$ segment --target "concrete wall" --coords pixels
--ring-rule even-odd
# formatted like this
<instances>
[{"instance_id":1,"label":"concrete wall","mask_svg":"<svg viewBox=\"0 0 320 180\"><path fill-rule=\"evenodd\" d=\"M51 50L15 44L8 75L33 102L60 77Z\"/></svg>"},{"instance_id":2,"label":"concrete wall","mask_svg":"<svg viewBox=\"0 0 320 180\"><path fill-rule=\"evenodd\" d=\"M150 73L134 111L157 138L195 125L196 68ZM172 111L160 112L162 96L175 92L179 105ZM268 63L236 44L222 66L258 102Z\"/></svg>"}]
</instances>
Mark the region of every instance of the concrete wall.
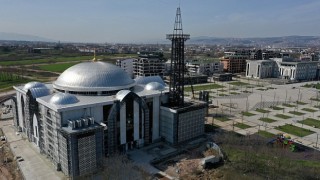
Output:
<instances>
[{"instance_id":1,"label":"concrete wall","mask_svg":"<svg viewBox=\"0 0 320 180\"><path fill-rule=\"evenodd\" d=\"M204 134L204 125L206 109L204 106L204 108L192 110L182 113L179 113L178 122L178 142L176 143L180 143L186 141Z\"/></svg>"},{"instance_id":2,"label":"concrete wall","mask_svg":"<svg viewBox=\"0 0 320 180\"><path fill-rule=\"evenodd\" d=\"M160 136L164 138L165 138L166 141L173 144L174 142L174 122L176 121L175 118L175 113L171 111L170 110L169 108L160 106Z\"/></svg>"}]
</instances>

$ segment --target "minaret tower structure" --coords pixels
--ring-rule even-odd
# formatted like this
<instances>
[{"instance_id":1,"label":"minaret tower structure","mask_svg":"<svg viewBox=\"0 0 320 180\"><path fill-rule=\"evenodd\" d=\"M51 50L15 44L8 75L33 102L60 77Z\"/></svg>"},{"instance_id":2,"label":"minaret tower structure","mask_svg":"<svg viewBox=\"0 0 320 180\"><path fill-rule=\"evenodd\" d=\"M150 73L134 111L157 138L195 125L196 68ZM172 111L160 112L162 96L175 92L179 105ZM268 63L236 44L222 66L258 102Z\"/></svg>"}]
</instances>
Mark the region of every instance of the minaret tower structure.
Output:
<instances>
[{"instance_id":1,"label":"minaret tower structure","mask_svg":"<svg viewBox=\"0 0 320 180\"><path fill-rule=\"evenodd\" d=\"M184 54L184 45L186 40L190 39L190 35L188 34L184 34L183 32L182 23L181 12L180 7L178 7L176 12L176 16L174 26L173 34L167 34L166 37L167 39L171 40L172 44L171 49L171 59L170 80L169 86L170 100L170 105L174 107L183 107L184 105L184 75L185 71Z\"/></svg>"}]
</instances>

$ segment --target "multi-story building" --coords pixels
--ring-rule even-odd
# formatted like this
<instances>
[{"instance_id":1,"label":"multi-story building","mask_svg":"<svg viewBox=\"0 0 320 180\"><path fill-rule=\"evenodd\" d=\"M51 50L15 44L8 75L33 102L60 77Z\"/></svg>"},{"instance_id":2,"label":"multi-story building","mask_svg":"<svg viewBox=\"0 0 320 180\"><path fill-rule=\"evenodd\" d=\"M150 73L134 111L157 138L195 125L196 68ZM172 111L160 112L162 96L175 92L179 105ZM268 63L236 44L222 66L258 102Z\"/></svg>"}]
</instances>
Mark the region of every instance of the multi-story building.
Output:
<instances>
[{"instance_id":1,"label":"multi-story building","mask_svg":"<svg viewBox=\"0 0 320 180\"><path fill-rule=\"evenodd\" d=\"M258 61L249 60L247 61L246 76L248 77L261 79L266 78L280 78L284 79L301 81L304 80L311 80L316 78L318 66L318 62L310 61L288 61L291 59L285 58L286 59L280 58L272 58L274 59L266 60L256 60Z\"/></svg>"},{"instance_id":2,"label":"multi-story building","mask_svg":"<svg viewBox=\"0 0 320 180\"><path fill-rule=\"evenodd\" d=\"M156 54L155 53L151 54L143 54L139 55L139 58L133 60L133 72L135 77L144 76L159 76L163 77L165 70L165 61L162 54L160 53Z\"/></svg>"},{"instance_id":3,"label":"multi-story building","mask_svg":"<svg viewBox=\"0 0 320 180\"><path fill-rule=\"evenodd\" d=\"M248 51L235 51L233 52L225 52L225 54L223 58L219 61L223 64L223 69L225 72L234 73L238 73L245 72L246 66L246 59L247 61L250 57L250 52Z\"/></svg>"},{"instance_id":4,"label":"multi-story building","mask_svg":"<svg viewBox=\"0 0 320 180\"><path fill-rule=\"evenodd\" d=\"M135 59L130 58L128 59L119 59L116 61L116 65L118 66L126 72L127 72L130 77L133 78L133 63Z\"/></svg>"},{"instance_id":5,"label":"multi-story building","mask_svg":"<svg viewBox=\"0 0 320 180\"><path fill-rule=\"evenodd\" d=\"M223 66L219 59L215 60L191 60L187 61L186 66L188 72L193 73L200 74L211 75L215 73L221 73L223 70Z\"/></svg>"}]
</instances>

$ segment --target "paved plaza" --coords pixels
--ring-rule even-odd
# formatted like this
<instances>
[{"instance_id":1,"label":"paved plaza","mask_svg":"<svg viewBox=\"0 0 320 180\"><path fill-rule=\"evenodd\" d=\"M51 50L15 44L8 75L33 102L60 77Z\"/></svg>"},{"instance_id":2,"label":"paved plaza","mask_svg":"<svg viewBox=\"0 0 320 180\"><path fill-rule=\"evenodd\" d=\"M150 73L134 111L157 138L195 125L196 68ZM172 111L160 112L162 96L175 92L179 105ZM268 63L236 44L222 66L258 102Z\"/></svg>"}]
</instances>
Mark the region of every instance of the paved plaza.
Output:
<instances>
[{"instance_id":1,"label":"paved plaza","mask_svg":"<svg viewBox=\"0 0 320 180\"><path fill-rule=\"evenodd\" d=\"M62 173L55 170L53 165L42 155L38 152L36 148L19 134L17 134L13 126L13 120L7 120L5 121L0 121L0 126L7 138L7 142L9 143L14 156L19 156L25 160L18 163L19 167L22 172L25 179L28 180L54 180L67 179Z\"/></svg>"},{"instance_id":2,"label":"paved plaza","mask_svg":"<svg viewBox=\"0 0 320 180\"><path fill-rule=\"evenodd\" d=\"M320 105L320 102L311 99L320 97L320 94L318 90L314 88L310 88L302 87L303 85L313 83L313 84L320 83L316 81L317 82L294 83L296 84L278 85L264 84L259 87L257 86L250 88L235 86L231 86L230 90L226 88L225 93L231 91L240 94L231 94L224 96L212 98L212 104L220 106L217 109L210 108L207 123L213 123L226 130L233 131L245 135L250 135L256 133L260 130L264 130L273 134L285 133L274 128L288 124L290 124L315 132L311 134L303 137L296 136L291 134L290 135L295 142L300 143L309 147L320 150L318 139L320 135L320 129L303 124L300 121L307 118L311 118L319 121L320 114L320 110L314 106ZM231 116L229 121L220 121L212 118L217 115ZM242 123L250 126L249 128L243 129L233 126L237 123ZM269 118L276 121L270 123L259 120L262 117ZM287 119L280 118L275 115L282 114L291 117ZM303 115L295 115L288 112L297 111L303 113ZM261 109L271 111L267 113L262 113L255 110L257 109ZM242 112L249 112L255 114L251 116L242 115ZM284 109L278 110L272 109L273 105L274 106ZM227 81L226 83L220 83L226 87L230 86ZM316 112L309 112L301 109L311 109ZM217 91L217 90L213 90L213 97ZM287 103L293 106L292 107L288 107Z\"/></svg>"}]
</instances>

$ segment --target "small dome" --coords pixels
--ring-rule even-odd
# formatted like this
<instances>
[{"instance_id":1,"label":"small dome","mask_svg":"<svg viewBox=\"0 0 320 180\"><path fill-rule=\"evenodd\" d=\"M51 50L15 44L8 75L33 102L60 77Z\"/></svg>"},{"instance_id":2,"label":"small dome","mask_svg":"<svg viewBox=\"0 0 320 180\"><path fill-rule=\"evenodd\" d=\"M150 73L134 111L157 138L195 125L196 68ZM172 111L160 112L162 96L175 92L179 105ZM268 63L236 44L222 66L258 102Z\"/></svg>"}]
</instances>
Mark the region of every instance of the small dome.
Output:
<instances>
[{"instance_id":1,"label":"small dome","mask_svg":"<svg viewBox=\"0 0 320 180\"><path fill-rule=\"evenodd\" d=\"M30 91L33 98L36 98L46 96L50 94L51 94L50 91L51 90L46 87L42 87L40 88L31 88Z\"/></svg>"},{"instance_id":2,"label":"small dome","mask_svg":"<svg viewBox=\"0 0 320 180\"><path fill-rule=\"evenodd\" d=\"M60 105L64 105L77 103L79 101L76 96L72 95L73 94L62 93L59 93L55 94L55 95L51 97L50 102L51 104Z\"/></svg>"},{"instance_id":3,"label":"small dome","mask_svg":"<svg viewBox=\"0 0 320 180\"><path fill-rule=\"evenodd\" d=\"M46 88L45 84L38 82L33 81L35 82L30 82L24 85L23 90L27 92L29 89L34 88Z\"/></svg>"},{"instance_id":4,"label":"small dome","mask_svg":"<svg viewBox=\"0 0 320 180\"><path fill-rule=\"evenodd\" d=\"M145 77L141 76L136 78L135 79L136 83L141 85L145 85L152 82L157 82L163 85L164 86L165 86L165 82L163 80L160 76L149 76Z\"/></svg>"},{"instance_id":5,"label":"small dome","mask_svg":"<svg viewBox=\"0 0 320 180\"><path fill-rule=\"evenodd\" d=\"M145 90L154 90L163 91L165 88L163 85L158 82L152 82L148 83L145 87Z\"/></svg>"},{"instance_id":6,"label":"small dome","mask_svg":"<svg viewBox=\"0 0 320 180\"><path fill-rule=\"evenodd\" d=\"M53 84L53 87L57 89L62 90L78 92L111 91L115 91L130 88L135 85L135 81L129 77L129 76L124 70L119 67L112 64L98 61L99 62L86 62L77 64L69 68L63 72Z\"/></svg>"}]
</instances>

